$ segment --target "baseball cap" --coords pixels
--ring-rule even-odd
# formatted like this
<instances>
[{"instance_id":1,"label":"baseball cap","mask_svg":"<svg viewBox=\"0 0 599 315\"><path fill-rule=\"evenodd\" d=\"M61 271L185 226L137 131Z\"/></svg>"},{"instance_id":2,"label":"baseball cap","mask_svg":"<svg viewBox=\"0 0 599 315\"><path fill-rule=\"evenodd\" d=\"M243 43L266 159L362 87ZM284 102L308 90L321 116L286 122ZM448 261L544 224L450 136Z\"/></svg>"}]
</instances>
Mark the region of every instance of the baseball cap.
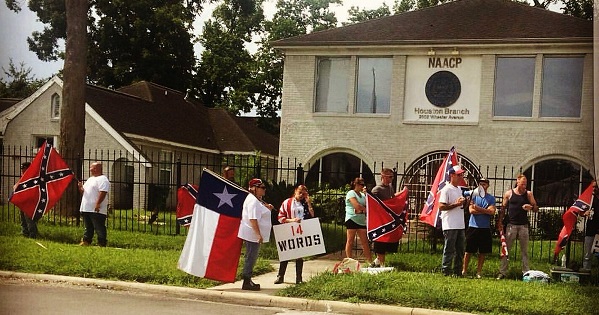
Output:
<instances>
[{"instance_id":1,"label":"baseball cap","mask_svg":"<svg viewBox=\"0 0 599 315\"><path fill-rule=\"evenodd\" d=\"M489 180L483 177L482 177L477 181L480 183L484 182L485 183L489 184L490 182Z\"/></svg>"},{"instance_id":2,"label":"baseball cap","mask_svg":"<svg viewBox=\"0 0 599 315\"><path fill-rule=\"evenodd\" d=\"M262 186L263 184L262 180L258 178L254 178L249 181L249 187L258 186Z\"/></svg>"},{"instance_id":3,"label":"baseball cap","mask_svg":"<svg viewBox=\"0 0 599 315\"><path fill-rule=\"evenodd\" d=\"M455 165L457 166L453 166L449 171L449 174L454 174L454 173L459 175L460 174L464 173L465 172L459 165Z\"/></svg>"}]
</instances>

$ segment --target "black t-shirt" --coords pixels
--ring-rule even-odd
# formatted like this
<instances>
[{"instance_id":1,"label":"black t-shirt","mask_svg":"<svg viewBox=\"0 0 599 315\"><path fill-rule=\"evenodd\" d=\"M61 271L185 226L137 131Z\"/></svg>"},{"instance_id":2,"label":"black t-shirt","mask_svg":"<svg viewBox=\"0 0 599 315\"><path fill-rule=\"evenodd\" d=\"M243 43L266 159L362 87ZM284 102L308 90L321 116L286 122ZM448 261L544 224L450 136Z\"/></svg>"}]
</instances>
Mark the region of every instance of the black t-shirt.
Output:
<instances>
[{"instance_id":1,"label":"black t-shirt","mask_svg":"<svg viewBox=\"0 0 599 315\"><path fill-rule=\"evenodd\" d=\"M594 236L595 234L599 234L599 196L594 196L592 207L594 213L592 218L588 217L586 223L586 229L585 236Z\"/></svg>"}]
</instances>

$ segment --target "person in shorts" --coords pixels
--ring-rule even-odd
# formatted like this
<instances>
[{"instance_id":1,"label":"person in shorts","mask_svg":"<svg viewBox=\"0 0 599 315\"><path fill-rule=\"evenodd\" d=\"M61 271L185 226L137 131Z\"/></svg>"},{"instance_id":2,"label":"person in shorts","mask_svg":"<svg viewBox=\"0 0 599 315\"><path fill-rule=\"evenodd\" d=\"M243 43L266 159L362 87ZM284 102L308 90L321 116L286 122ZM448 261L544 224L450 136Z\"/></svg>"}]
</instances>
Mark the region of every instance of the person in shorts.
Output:
<instances>
[{"instance_id":1,"label":"person in shorts","mask_svg":"<svg viewBox=\"0 0 599 315\"><path fill-rule=\"evenodd\" d=\"M466 231L466 247L463 262L462 276L467 275L469 261L472 255L478 253L476 278L480 279L482 276L482 270L486 254L492 253L492 236L490 223L496 211L495 202L495 197L487 193L489 186L489 180L485 178L481 178L478 182L480 187L484 188L484 196L481 194L472 194L469 206L470 219L468 227Z\"/></svg>"}]
</instances>

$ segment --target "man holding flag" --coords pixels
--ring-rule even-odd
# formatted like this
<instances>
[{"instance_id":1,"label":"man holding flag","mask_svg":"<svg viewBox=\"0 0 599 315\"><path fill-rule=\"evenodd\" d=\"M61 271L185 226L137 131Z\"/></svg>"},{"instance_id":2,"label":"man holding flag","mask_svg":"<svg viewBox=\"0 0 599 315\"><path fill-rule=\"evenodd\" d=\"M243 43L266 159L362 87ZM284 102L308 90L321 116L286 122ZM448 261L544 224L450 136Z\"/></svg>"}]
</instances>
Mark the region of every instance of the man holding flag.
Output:
<instances>
[{"instance_id":1,"label":"man holding flag","mask_svg":"<svg viewBox=\"0 0 599 315\"><path fill-rule=\"evenodd\" d=\"M69 184L73 177L73 173L65 162L52 145L45 142L39 149L31 164L22 174L21 178L14 187L14 192L10 198L10 202L17 206L27 218L35 222L41 218L44 214L56 204Z\"/></svg>"},{"instance_id":2,"label":"man holding flag","mask_svg":"<svg viewBox=\"0 0 599 315\"><path fill-rule=\"evenodd\" d=\"M590 269L592 264L591 259L593 255L593 245L595 240L597 240L597 234L599 234L599 214L596 215L593 213L599 210L599 188L597 183L598 182L594 180L591 185L593 190L592 195L593 195L592 208L584 213L584 216L586 216L585 237L584 246L584 252L583 269Z\"/></svg>"},{"instance_id":3,"label":"man holding flag","mask_svg":"<svg viewBox=\"0 0 599 315\"><path fill-rule=\"evenodd\" d=\"M439 210L441 211L442 229L445 240L443 252L442 265L442 273L447 276L453 274L458 277L461 276L463 257L464 257L465 227L463 205L465 199L462 195L462 191L459 187L460 182L463 181L463 175L464 171L458 164L449 170L450 181L442 189L439 196Z\"/></svg>"},{"instance_id":4,"label":"man holding flag","mask_svg":"<svg viewBox=\"0 0 599 315\"><path fill-rule=\"evenodd\" d=\"M396 235L390 239L381 240L379 239L373 240L376 257L374 261L372 262L371 267L384 267L386 253L397 253L399 244L405 223L405 212L402 212L404 208L405 202L404 198L404 203L401 208L397 213L399 215L402 213L403 223L401 227L398 224L394 226L395 230L392 233ZM395 192L392 183L394 172L388 168L383 168L380 173L381 179L381 183L373 188L371 192L382 201L388 200L401 194L401 192ZM366 211L371 215L367 217L368 232L386 222L372 222L377 214L372 211ZM379 207L375 207L376 211L384 211L384 209ZM367 207L372 204L367 202ZM372 218L373 220L368 220Z\"/></svg>"},{"instance_id":5,"label":"man holding flag","mask_svg":"<svg viewBox=\"0 0 599 315\"><path fill-rule=\"evenodd\" d=\"M587 217L587 228L586 235L590 232L593 238L594 238L595 233L593 233L594 215L591 217L591 204L593 203L594 195L599 189L597 189L595 180L583 192L569 209L562 215L563 226L558 237L554 251L554 263L557 263L558 257L560 252L567 244L577 222L578 216L583 216ZM589 221L590 223L591 227L589 230ZM585 238L585 245L586 243L586 237ZM587 258L585 254L585 260Z\"/></svg>"}]
</instances>

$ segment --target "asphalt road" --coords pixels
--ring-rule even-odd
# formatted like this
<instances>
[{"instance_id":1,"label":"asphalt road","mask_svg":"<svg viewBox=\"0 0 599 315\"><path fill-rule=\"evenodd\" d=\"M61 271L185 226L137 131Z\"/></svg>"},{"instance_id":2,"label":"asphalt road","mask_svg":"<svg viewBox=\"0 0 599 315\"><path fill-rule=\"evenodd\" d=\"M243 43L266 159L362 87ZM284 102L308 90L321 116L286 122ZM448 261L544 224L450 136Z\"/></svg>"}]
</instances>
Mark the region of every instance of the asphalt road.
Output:
<instances>
[{"instance_id":1,"label":"asphalt road","mask_svg":"<svg viewBox=\"0 0 599 315\"><path fill-rule=\"evenodd\" d=\"M112 290L87 286L41 281L0 278L0 313L8 315L35 314L44 314L49 315L58 314L62 315L125 314L202 314L229 315L234 314L253 315L286 314L284 315L299 314L305 315L312 314L326 314L315 312L304 312L271 307L259 307L209 302L160 294L132 291Z\"/></svg>"}]
</instances>

